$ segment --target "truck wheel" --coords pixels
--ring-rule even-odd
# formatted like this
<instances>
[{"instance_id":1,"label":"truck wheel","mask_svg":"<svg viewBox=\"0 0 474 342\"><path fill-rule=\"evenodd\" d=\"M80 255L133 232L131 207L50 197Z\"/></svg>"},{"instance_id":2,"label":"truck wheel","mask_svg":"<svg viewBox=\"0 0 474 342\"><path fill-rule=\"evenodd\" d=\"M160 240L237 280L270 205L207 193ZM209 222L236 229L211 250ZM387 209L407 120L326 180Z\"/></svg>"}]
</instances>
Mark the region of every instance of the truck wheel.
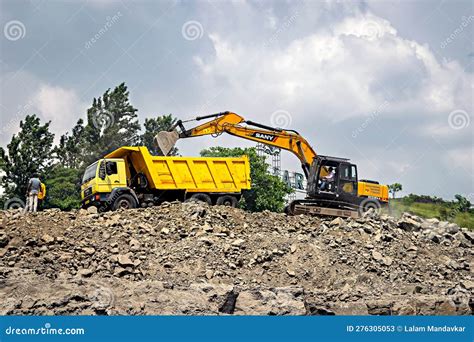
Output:
<instances>
[{"instance_id":1,"label":"truck wheel","mask_svg":"<svg viewBox=\"0 0 474 342\"><path fill-rule=\"evenodd\" d=\"M120 208L125 209L129 209L136 208L136 204L135 200L131 195L127 194L122 194L114 201L112 210L116 210Z\"/></svg>"},{"instance_id":2,"label":"truck wheel","mask_svg":"<svg viewBox=\"0 0 474 342\"><path fill-rule=\"evenodd\" d=\"M208 205L212 205L212 202L210 196L206 194L202 193L194 193L189 199L189 201L199 201L207 203Z\"/></svg>"},{"instance_id":3,"label":"truck wheel","mask_svg":"<svg viewBox=\"0 0 474 342\"><path fill-rule=\"evenodd\" d=\"M229 195L225 195L217 198L216 204L219 205L221 205L233 207L235 208L237 205L238 201L236 197L234 196Z\"/></svg>"},{"instance_id":4,"label":"truck wheel","mask_svg":"<svg viewBox=\"0 0 474 342\"><path fill-rule=\"evenodd\" d=\"M8 200L7 200L4 205L4 209L6 210L11 209L16 209L25 208L25 204L21 199L17 198L13 198Z\"/></svg>"},{"instance_id":5,"label":"truck wheel","mask_svg":"<svg viewBox=\"0 0 474 342\"><path fill-rule=\"evenodd\" d=\"M291 202L289 204L284 207L284 213L288 215L289 216L294 216L294 209L295 203Z\"/></svg>"}]
</instances>

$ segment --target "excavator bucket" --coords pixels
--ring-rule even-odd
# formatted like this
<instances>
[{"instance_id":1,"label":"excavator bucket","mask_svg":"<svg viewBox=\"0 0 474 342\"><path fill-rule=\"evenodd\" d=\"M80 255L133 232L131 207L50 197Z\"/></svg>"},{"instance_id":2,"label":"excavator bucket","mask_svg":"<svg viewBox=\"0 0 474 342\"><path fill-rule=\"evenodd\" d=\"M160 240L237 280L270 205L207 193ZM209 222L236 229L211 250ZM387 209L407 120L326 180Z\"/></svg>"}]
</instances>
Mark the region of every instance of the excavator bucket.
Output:
<instances>
[{"instance_id":1,"label":"excavator bucket","mask_svg":"<svg viewBox=\"0 0 474 342\"><path fill-rule=\"evenodd\" d=\"M170 152L176 143L179 138L179 133L175 130L171 131L161 131L156 134L155 139L155 143L158 148L159 151L161 151L162 155L165 156Z\"/></svg>"}]
</instances>

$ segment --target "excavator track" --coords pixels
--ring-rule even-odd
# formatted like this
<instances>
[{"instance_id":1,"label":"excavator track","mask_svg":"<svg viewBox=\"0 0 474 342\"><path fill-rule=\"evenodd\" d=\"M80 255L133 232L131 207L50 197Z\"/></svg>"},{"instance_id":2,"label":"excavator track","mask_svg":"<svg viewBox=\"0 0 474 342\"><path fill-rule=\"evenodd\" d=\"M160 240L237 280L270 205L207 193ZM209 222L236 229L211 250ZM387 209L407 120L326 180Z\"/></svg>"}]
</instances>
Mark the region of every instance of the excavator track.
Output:
<instances>
[{"instance_id":1,"label":"excavator track","mask_svg":"<svg viewBox=\"0 0 474 342\"><path fill-rule=\"evenodd\" d=\"M293 215L298 215L302 214L309 215L331 216L340 217L345 217L356 218L360 217L358 210L349 209L337 208L322 207L316 202L309 200L297 200L290 203L289 208L290 208L289 213Z\"/></svg>"}]
</instances>

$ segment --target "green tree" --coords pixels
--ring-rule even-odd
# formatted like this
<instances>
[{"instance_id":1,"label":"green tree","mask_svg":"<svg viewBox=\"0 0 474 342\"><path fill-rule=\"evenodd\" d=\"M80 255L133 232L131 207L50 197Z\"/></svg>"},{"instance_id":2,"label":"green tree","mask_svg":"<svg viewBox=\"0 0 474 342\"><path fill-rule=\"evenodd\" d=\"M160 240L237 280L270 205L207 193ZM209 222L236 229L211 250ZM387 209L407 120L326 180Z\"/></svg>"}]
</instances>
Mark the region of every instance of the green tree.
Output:
<instances>
[{"instance_id":1,"label":"green tree","mask_svg":"<svg viewBox=\"0 0 474 342\"><path fill-rule=\"evenodd\" d=\"M80 193L78 190L80 182L80 176L77 169L68 168L58 164L52 170L46 177L44 182L46 186L46 198L43 205L44 208L59 208L62 210L69 210L80 207Z\"/></svg>"},{"instance_id":2,"label":"green tree","mask_svg":"<svg viewBox=\"0 0 474 342\"><path fill-rule=\"evenodd\" d=\"M85 128L82 119L79 119L76 125L72 130L71 136L67 133L61 136L58 146L55 146L54 151L61 165L68 168L77 169L81 167L82 152L84 148L84 130Z\"/></svg>"},{"instance_id":3,"label":"green tree","mask_svg":"<svg viewBox=\"0 0 474 342\"><path fill-rule=\"evenodd\" d=\"M177 119L170 114L164 115L153 118L149 118L145 119L144 125L145 131L141 137L141 144L147 147L152 155L158 155L159 153L157 148L154 142L154 138L157 133L161 131L166 131L170 130L172 126L176 123ZM174 146L168 155L178 155L178 149Z\"/></svg>"},{"instance_id":4,"label":"green tree","mask_svg":"<svg viewBox=\"0 0 474 342\"><path fill-rule=\"evenodd\" d=\"M389 190L389 191L392 195L392 198L396 198L395 197L396 192L402 191L402 185L399 183L394 183L388 186Z\"/></svg>"},{"instance_id":5,"label":"green tree","mask_svg":"<svg viewBox=\"0 0 474 342\"><path fill-rule=\"evenodd\" d=\"M471 202L466 198L463 196L459 194L457 194L456 193L455 198L457 202L455 204L457 210L463 212L467 212L471 206Z\"/></svg>"},{"instance_id":6,"label":"green tree","mask_svg":"<svg viewBox=\"0 0 474 342\"><path fill-rule=\"evenodd\" d=\"M33 173L38 172L41 177L49 173L53 159L52 158L52 150L54 135L49 130L50 121L42 125L39 118L35 115L27 115L24 120L20 121L20 132L13 136L5 151L4 147L0 147L0 167L4 174L1 184L5 191L5 197L9 198L14 197L24 198L27 188L27 184Z\"/></svg>"},{"instance_id":7,"label":"green tree","mask_svg":"<svg viewBox=\"0 0 474 342\"><path fill-rule=\"evenodd\" d=\"M91 107L87 111L87 124L80 118L71 132L63 135L54 150L58 163L55 173L49 181L53 186L52 190L46 192L50 194L46 204L51 207L58 207L64 209L69 209L79 205L77 198L73 196L72 188L78 197L80 193L80 179L86 167L108 153L122 146L131 145L137 145L140 141L140 125L138 121L137 110L130 104L127 86L123 82L112 90L108 89L102 96L93 99ZM61 184L61 180L65 182L65 191L59 191L55 184Z\"/></svg>"},{"instance_id":8,"label":"green tree","mask_svg":"<svg viewBox=\"0 0 474 342\"><path fill-rule=\"evenodd\" d=\"M268 171L268 165L263 157L258 156L255 148L234 148L213 147L201 151L201 156L206 157L238 157L244 155L248 155L250 163L252 186L250 190L243 191L243 199L240 204L241 208L251 211L259 211L268 210L277 212L281 212L284 208L285 202L284 197L294 191L284 183L279 177L271 175Z\"/></svg>"},{"instance_id":9,"label":"green tree","mask_svg":"<svg viewBox=\"0 0 474 342\"><path fill-rule=\"evenodd\" d=\"M88 165L108 153L122 146L132 146L137 145L140 141L140 125L138 121L137 110L130 103L129 98L129 94L126 84L122 83L113 90L107 90L101 97L93 99L92 105L87 112L87 124L84 131L84 136L85 146L82 152L82 158L85 165Z\"/></svg>"}]
</instances>

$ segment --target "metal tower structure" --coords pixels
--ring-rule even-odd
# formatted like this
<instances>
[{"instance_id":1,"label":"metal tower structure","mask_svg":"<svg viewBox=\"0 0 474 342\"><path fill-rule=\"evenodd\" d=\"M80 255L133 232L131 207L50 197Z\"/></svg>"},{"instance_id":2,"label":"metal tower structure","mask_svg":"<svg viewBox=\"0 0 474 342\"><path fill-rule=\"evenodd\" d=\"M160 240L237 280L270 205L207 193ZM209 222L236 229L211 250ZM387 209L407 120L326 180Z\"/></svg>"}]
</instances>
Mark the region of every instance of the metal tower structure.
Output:
<instances>
[{"instance_id":1,"label":"metal tower structure","mask_svg":"<svg viewBox=\"0 0 474 342\"><path fill-rule=\"evenodd\" d=\"M271 157L270 168L270 170L269 170L271 174L276 176L281 177L281 149L276 147L270 146L260 143L258 143L256 147L257 151L257 155L263 157Z\"/></svg>"},{"instance_id":2,"label":"metal tower structure","mask_svg":"<svg viewBox=\"0 0 474 342\"><path fill-rule=\"evenodd\" d=\"M287 172L289 171L282 172L281 165L281 149L276 147L270 146L260 143L258 143L256 147L257 155L266 158L270 157L271 159L269 162L269 172L274 175L278 177L286 182L289 182L289 184L294 190L294 192L286 196L285 201L289 203L297 198L301 198L305 196L306 192L296 187L297 180L295 172ZM304 188L306 188L306 181L304 178L303 183ZM286 173L286 181L284 175ZM297 181L301 182L301 179Z\"/></svg>"}]
</instances>

